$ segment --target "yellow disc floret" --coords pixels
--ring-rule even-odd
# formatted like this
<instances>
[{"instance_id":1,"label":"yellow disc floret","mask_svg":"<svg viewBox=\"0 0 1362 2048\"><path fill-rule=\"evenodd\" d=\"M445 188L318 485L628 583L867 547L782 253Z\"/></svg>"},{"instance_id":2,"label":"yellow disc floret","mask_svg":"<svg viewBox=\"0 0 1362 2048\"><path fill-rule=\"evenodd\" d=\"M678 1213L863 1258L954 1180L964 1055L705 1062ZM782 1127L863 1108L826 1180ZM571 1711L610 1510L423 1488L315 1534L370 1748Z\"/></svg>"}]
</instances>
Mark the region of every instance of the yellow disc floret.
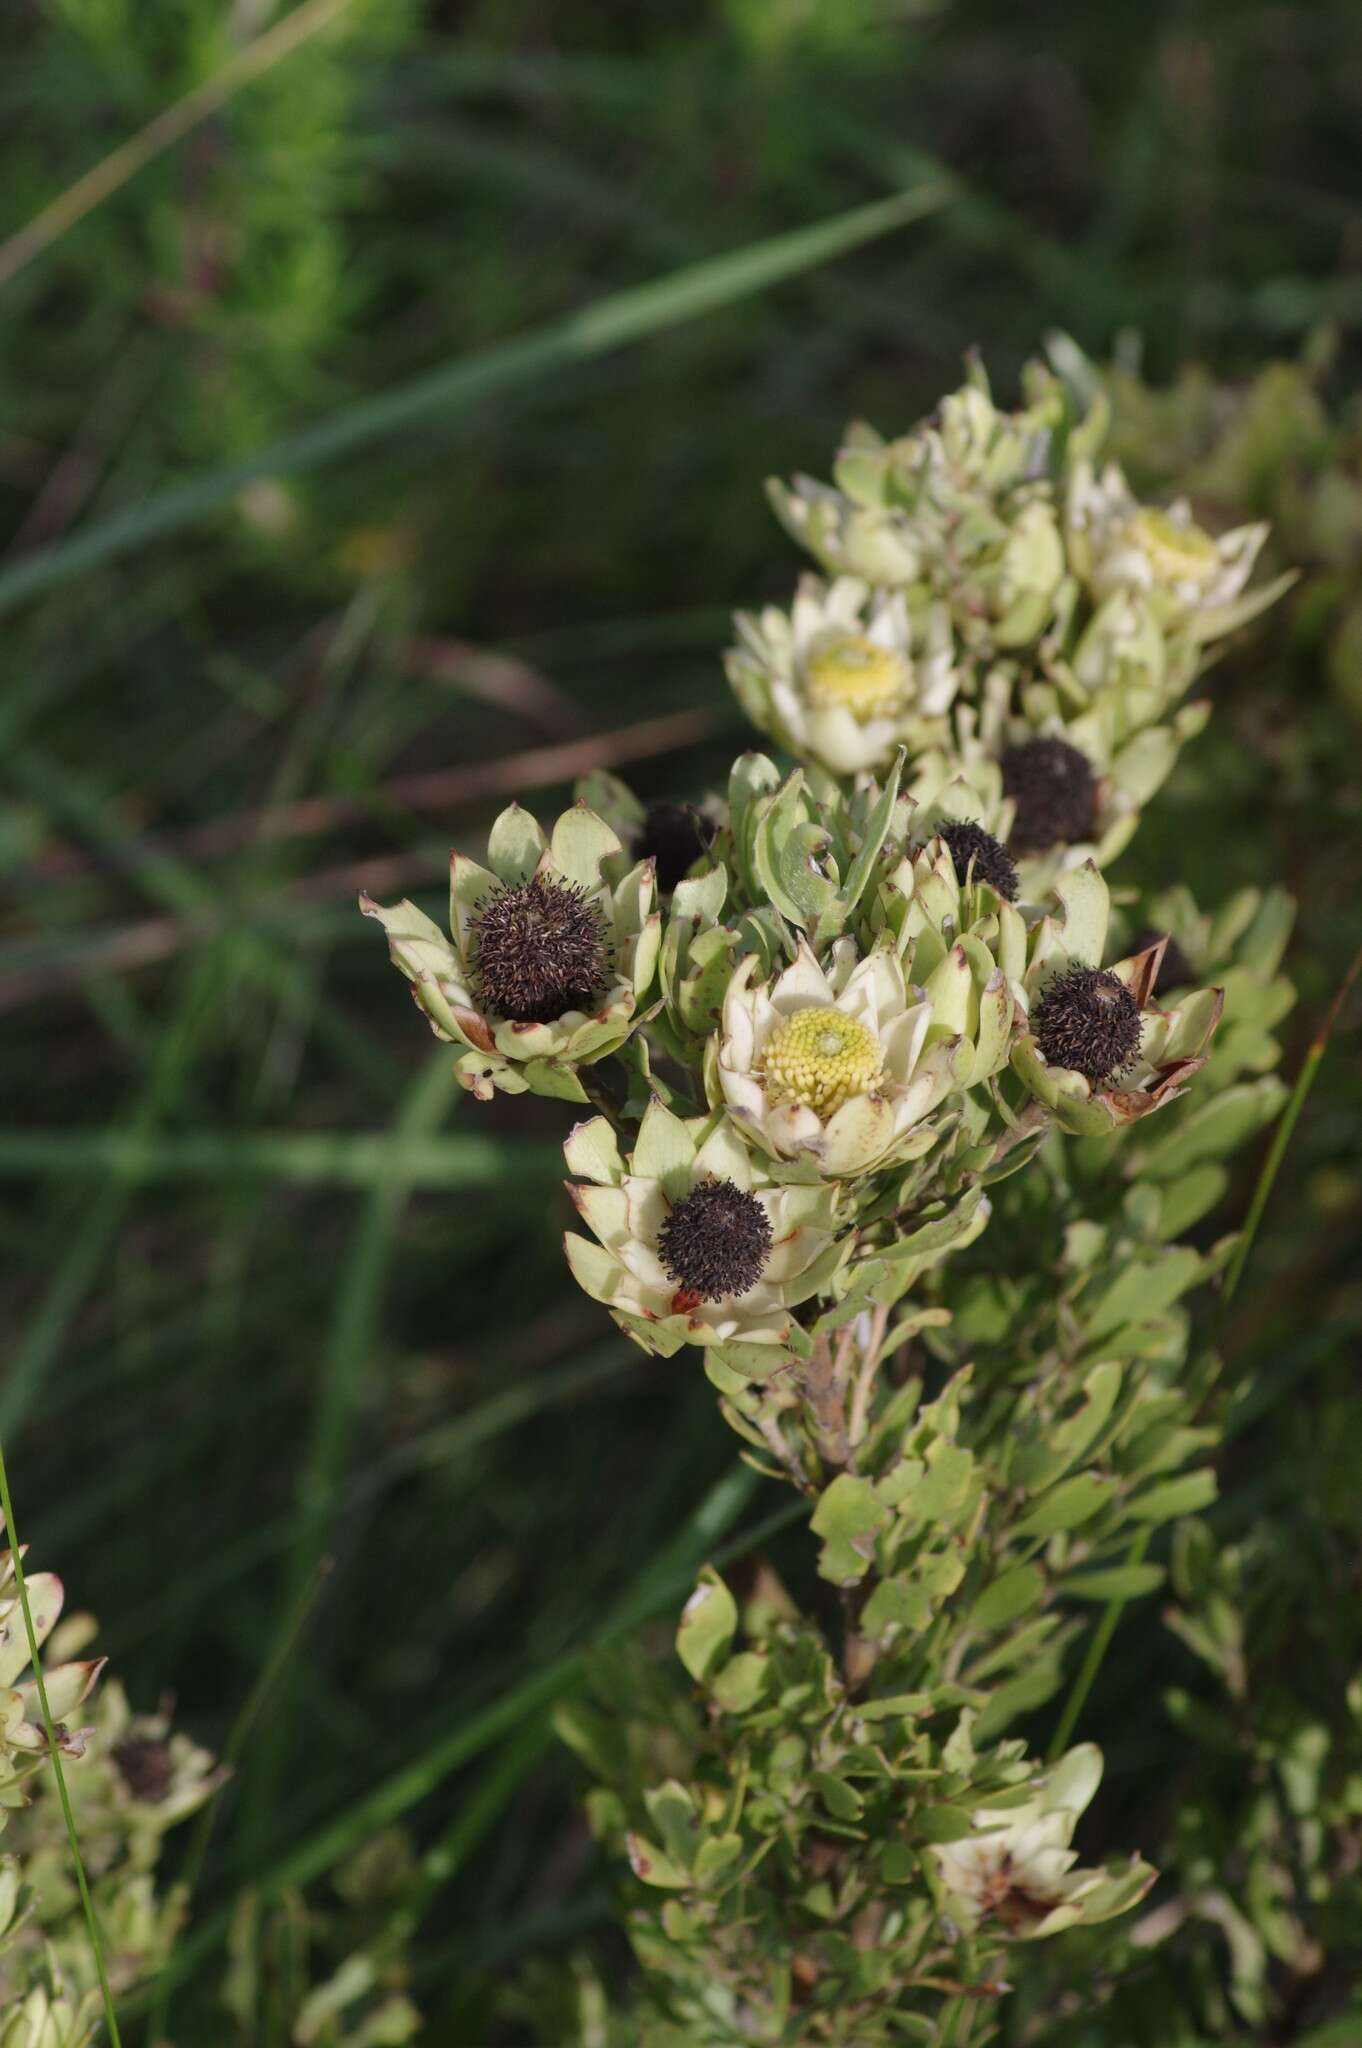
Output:
<instances>
[{"instance_id":1,"label":"yellow disc floret","mask_svg":"<svg viewBox=\"0 0 1362 2048\"><path fill-rule=\"evenodd\" d=\"M823 710L843 706L861 723L900 710L912 694L912 671L907 656L864 635L849 633L826 639L808 659L805 669L805 691L810 704Z\"/></svg>"},{"instance_id":2,"label":"yellow disc floret","mask_svg":"<svg viewBox=\"0 0 1362 2048\"><path fill-rule=\"evenodd\" d=\"M1167 584L1190 584L1200 588L1212 582L1220 570L1220 557L1214 540L1200 527L1192 523L1180 524L1166 512L1156 507L1145 507L1133 516L1128 529L1130 538L1147 560L1155 576Z\"/></svg>"},{"instance_id":3,"label":"yellow disc floret","mask_svg":"<svg viewBox=\"0 0 1362 2048\"><path fill-rule=\"evenodd\" d=\"M773 1100L794 1100L814 1110L821 1118L828 1118L850 1098L871 1092L883 1079L882 1053L877 1036L864 1022L830 1006L813 1006L801 1009L779 1026L768 1042L762 1065L768 1091Z\"/></svg>"}]
</instances>

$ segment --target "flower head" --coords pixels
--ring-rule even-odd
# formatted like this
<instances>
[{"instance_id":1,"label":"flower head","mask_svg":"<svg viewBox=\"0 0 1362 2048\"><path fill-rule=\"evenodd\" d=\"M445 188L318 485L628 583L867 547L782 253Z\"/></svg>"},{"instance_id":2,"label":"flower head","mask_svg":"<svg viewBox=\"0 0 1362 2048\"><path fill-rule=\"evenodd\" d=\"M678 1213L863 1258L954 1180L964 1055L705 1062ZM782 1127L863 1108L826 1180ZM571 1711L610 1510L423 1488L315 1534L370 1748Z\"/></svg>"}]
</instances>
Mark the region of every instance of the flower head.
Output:
<instances>
[{"instance_id":1,"label":"flower head","mask_svg":"<svg viewBox=\"0 0 1362 2048\"><path fill-rule=\"evenodd\" d=\"M1103 1085L1127 1070L1141 1047L1141 1019L1137 1001L1126 983L1109 971L1077 964L1058 972L1047 982L1034 1010L1032 1019L1038 1046L1050 1067L1066 1067L1083 1075L1094 1088Z\"/></svg>"},{"instance_id":2,"label":"flower head","mask_svg":"<svg viewBox=\"0 0 1362 2048\"><path fill-rule=\"evenodd\" d=\"M795 1306L828 1286L849 1246L837 1238L837 1193L827 1185L777 1185L751 1156L724 1115L684 1120L654 1101L645 1113L633 1153L625 1158L606 1119L596 1117L575 1127L564 1148L574 1176L568 1191L598 1243L570 1233L564 1241L569 1263L584 1291L609 1306L617 1321L648 1350L670 1356L685 1342L722 1347L724 1357L745 1373L770 1372L789 1357Z\"/></svg>"},{"instance_id":3,"label":"flower head","mask_svg":"<svg viewBox=\"0 0 1362 2048\"><path fill-rule=\"evenodd\" d=\"M1108 464L1098 475L1090 461L1076 463L1070 482L1066 515L1070 558L1099 601L1121 591L1139 594L1165 630L1184 632L1197 644L1225 635L1266 609L1291 582L1289 576L1244 593L1269 527L1258 522L1215 536L1197 524L1185 498L1164 507L1139 504L1118 465Z\"/></svg>"},{"instance_id":4,"label":"flower head","mask_svg":"<svg viewBox=\"0 0 1362 2048\"><path fill-rule=\"evenodd\" d=\"M1095 1923L1130 1909L1145 1894L1157 1874L1137 1857L1122 1867L1082 1869L1070 1844L1077 1820L1090 1802L1102 1775L1102 1753L1087 1743L1072 1750L1051 1769L1032 1781L1032 1797L1023 1804L972 1812L970 1834L957 1841L930 1847L945 1889L947 1916L959 1932L970 1936L983 1926L1014 1940L1043 1938L1080 1922Z\"/></svg>"},{"instance_id":5,"label":"flower head","mask_svg":"<svg viewBox=\"0 0 1362 2048\"><path fill-rule=\"evenodd\" d=\"M744 1133L764 1152L838 1177L864 1172L905 1154L925 1136L919 1127L955 1083L950 1064L956 1034L935 1017L930 992L910 991L894 947L882 944L858 962L854 944L839 941L825 970L802 940L794 963L769 984L756 983L756 960L742 961L725 997L720 1038L711 1057L713 1099L722 1100Z\"/></svg>"},{"instance_id":6,"label":"flower head","mask_svg":"<svg viewBox=\"0 0 1362 2048\"><path fill-rule=\"evenodd\" d=\"M1017 865L1012 855L1002 842L975 820L947 818L937 826L937 833L949 851L957 879L962 886L972 877L976 881L985 883L1009 904L1016 901L1019 886Z\"/></svg>"},{"instance_id":7,"label":"flower head","mask_svg":"<svg viewBox=\"0 0 1362 2048\"><path fill-rule=\"evenodd\" d=\"M384 925L393 961L413 985L413 994L436 1034L459 1047L455 1067L462 1084L484 1100L497 1088L585 1099L572 1068L612 1053L637 1025L656 966L661 937L653 862L646 859L631 867L618 835L580 802L558 819L548 840L530 814L513 804L495 821L488 844L490 871L457 852L451 858L451 938L410 901L386 909L362 895L359 907Z\"/></svg>"},{"instance_id":8,"label":"flower head","mask_svg":"<svg viewBox=\"0 0 1362 2048\"><path fill-rule=\"evenodd\" d=\"M536 874L526 881L487 892L470 920L472 982L481 1006L487 1016L514 1021L549 1023L560 1020L569 1010L587 1011L602 997L610 976L610 933L602 910L580 885Z\"/></svg>"},{"instance_id":9,"label":"flower head","mask_svg":"<svg viewBox=\"0 0 1362 2048\"><path fill-rule=\"evenodd\" d=\"M763 1276L774 1243L768 1211L757 1196L728 1177L701 1180L674 1204L658 1232L658 1249L662 1264L680 1292L713 1302L750 1292Z\"/></svg>"},{"instance_id":10,"label":"flower head","mask_svg":"<svg viewBox=\"0 0 1362 2048\"><path fill-rule=\"evenodd\" d=\"M20 1677L30 1663L29 1641L19 1596L13 1553L0 1553L0 1775L11 1754L29 1758L45 1752L48 1746L36 1679ZM91 1729L70 1727L71 1717L92 1691L107 1661L102 1659L62 1662L43 1669L44 1684L59 1747L65 1755L82 1756ZM51 1573L27 1573L26 1588L35 1638L40 1649L58 1623L65 1597L61 1580Z\"/></svg>"},{"instance_id":11,"label":"flower head","mask_svg":"<svg viewBox=\"0 0 1362 2048\"><path fill-rule=\"evenodd\" d=\"M877 592L858 578L840 577L828 584L806 575L789 615L772 606L759 615L737 615L738 644L726 663L733 688L753 721L803 760L820 764L835 774L852 774L885 766L901 743L921 745L942 733L941 721L959 687L949 617L940 605L912 614L902 593Z\"/></svg>"},{"instance_id":12,"label":"flower head","mask_svg":"<svg viewBox=\"0 0 1362 2048\"><path fill-rule=\"evenodd\" d=\"M1043 918L1030 937L1030 959L1018 993L1028 1010L1028 1028L1013 1042L1011 1066L1033 1096L1045 1104L1061 1127L1081 1135L1100 1135L1145 1116L1175 1098L1205 1063L1207 1046L1220 1018L1224 1000L1221 989L1194 989L1168 1010L1155 1004L1153 992L1163 952L1163 942L1104 969L1099 965L1106 941L1110 897L1100 873L1091 863L1062 877L1055 887L1056 911Z\"/></svg>"},{"instance_id":13,"label":"flower head","mask_svg":"<svg viewBox=\"0 0 1362 2048\"><path fill-rule=\"evenodd\" d=\"M653 859L660 894L669 895L687 875L705 850L714 827L692 806L661 800L648 808L633 845L635 859Z\"/></svg>"}]
</instances>

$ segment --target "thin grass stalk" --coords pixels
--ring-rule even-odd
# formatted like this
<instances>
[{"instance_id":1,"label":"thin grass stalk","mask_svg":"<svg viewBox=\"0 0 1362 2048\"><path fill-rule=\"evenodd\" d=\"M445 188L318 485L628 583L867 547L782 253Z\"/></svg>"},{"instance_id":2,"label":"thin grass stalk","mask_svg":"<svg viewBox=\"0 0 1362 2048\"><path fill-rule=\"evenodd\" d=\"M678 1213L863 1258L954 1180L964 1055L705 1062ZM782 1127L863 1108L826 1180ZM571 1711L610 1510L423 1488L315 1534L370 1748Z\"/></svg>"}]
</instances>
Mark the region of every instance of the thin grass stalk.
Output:
<instances>
[{"instance_id":1,"label":"thin grass stalk","mask_svg":"<svg viewBox=\"0 0 1362 2048\"><path fill-rule=\"evenodd\" d=\"M1352 958L1321 1025L1310 1044L1286 1106L1279 1121L1258 1179L1240 1238L1227 1270L1221 1297L1221 1315L1232 1300L1242 1277L1273 1187L1299 1117L1310 1092L1343 1007L1362 966L1362 947Z\"/></svg>"},{"instance_id":2,"label":"thin grass stalk","mask_svg":"<svg viewBox=\"0 0 1362 2048\"><path fill-rule=\"evenodd\" d=\"M1352 958L1325 1016L1308 1049L1257 1180L1244 1227L1226 1274L1219 1307L1222 1318L1239 1285L1277 1176L1347 997L1362 967L1361 948ZM1127 1601L1120 1599L1112 1601L1101 1615L1051 1741L1047 1757L1053 1763L1064 1753L1083 1707L1095 1681ZM1125 1559L1126 1566L1142 1563L1150 1537L1147 1529L1137 1536Z\"/></svg>"},{"instance_id":3,"label":"thin grass stalk","mask_svg":"<svg viewBox=\"0 0 1362 2048\"><path fill-rule=\"evenodd\" d=\"M111 2048L121 2048L121 2038L108 1975L102 1934L87 1879L42 1668L40 1649L34 1627L2 1444L0 1444L0 1506L11 1552L32 1667L88 1935L97 1974Z\"/></svg>"}]
</instances>

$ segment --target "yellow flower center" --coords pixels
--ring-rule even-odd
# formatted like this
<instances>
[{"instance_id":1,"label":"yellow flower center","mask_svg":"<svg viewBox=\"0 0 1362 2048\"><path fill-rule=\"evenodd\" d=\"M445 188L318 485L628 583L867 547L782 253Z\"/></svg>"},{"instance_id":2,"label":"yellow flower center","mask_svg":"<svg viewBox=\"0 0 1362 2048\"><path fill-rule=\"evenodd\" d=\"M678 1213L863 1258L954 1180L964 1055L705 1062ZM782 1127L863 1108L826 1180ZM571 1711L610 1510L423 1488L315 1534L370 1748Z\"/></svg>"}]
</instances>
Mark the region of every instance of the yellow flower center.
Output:
<instances>
[{"instance_id":1,"label":"yellow flower center","mask_svg":"<svg viewBox=\"0 0 1362 2048\"><path fill-rule=\"evenodd\" d=\"M882 1049L874 1032L863 1022L827 1005L800 1009L777 1028L768 1043L762 1065L769 1095L775 1100L793 1100L812 1108L821 1118L829 1117L851 1097L871 1092L883 1079Z\"/></svg>"},{"instance_id":2,"label":"yellow flower center","mask_svg":"<svg viewBox=\"0 0 1362 2048\"><path fill-rule=\"evenodd\" d=\"M843 705L860 722L899 710L909 699L912 687L912 669L907 657L860 634L840 634L823 642L805 665L805 687L809 702L817 708L828 709Z\"/></svg>"},{"instance_id":3,"label":"yellow flower center","mask_svg":"<svg viewBox=\"0 0 1362 2048\"><path fill-rule=\"evenodd\" d=\"M1179 525L1162 509L1146 506L1132 517L1129 527L1130 538L1145 556L1156 576L1167 583L1193 583L1200 588L1214 581L1220 567L1219 552L1212 537L1195 524Z\"/></svg>"}]
</instances>

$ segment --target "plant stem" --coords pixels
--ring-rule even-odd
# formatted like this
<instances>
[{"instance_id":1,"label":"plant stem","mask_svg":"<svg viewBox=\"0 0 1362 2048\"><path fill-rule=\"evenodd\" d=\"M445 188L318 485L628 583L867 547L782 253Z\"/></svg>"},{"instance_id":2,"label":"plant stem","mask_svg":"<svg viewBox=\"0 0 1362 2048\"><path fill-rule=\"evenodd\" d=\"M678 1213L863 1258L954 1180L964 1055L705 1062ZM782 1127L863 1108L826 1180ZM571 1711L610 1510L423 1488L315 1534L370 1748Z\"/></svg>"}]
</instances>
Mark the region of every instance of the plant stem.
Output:
<instances>
[{"instance_id":1,"label":"plant stem","mask_svg":"<svg viewBox=\"0 0 1362 2048\"><path fill-rule=\"evenodd\" d=\"M3 1512L35 1681L88 1934L103 2002L105 2022L112 2048L121 2048L121 2039L107 1972L103 1939L86 1876L41 1663L41 1659L29 1601L20 1543L15 1521L2 1445L0 1445L0 1508Z\"/></svg>"},{"instance_id":2,"label":"plant stem","mask_svg":"<svg viewBox=\"0 0 1362 2048\"><path fill-rule=\"evenodd\" d=\"M851 1452L847 1433L846 1396L851 1347L854 1343L854 1326L840 1335L835 1353L829 1336L815 1339L813 1353L800 1370L799 1383L815 1425L820 1453L826 1463L839 1471L848 1464Z\"/></svg>"},{"instance_id":3,"label":"plant stem","mask_svg":"<svg viewBox=\"0 0 1362 2048\"><path fill-rule=\"evenodd\" d=\"M1017 1146L1048 1125L1051 1116L1046 1106L1038 1100L1033 1099L1020 1114L1015 1124L1001 1135L995 1147L989 1169L995 1167Z\"/></svg>"}]
</instances>

